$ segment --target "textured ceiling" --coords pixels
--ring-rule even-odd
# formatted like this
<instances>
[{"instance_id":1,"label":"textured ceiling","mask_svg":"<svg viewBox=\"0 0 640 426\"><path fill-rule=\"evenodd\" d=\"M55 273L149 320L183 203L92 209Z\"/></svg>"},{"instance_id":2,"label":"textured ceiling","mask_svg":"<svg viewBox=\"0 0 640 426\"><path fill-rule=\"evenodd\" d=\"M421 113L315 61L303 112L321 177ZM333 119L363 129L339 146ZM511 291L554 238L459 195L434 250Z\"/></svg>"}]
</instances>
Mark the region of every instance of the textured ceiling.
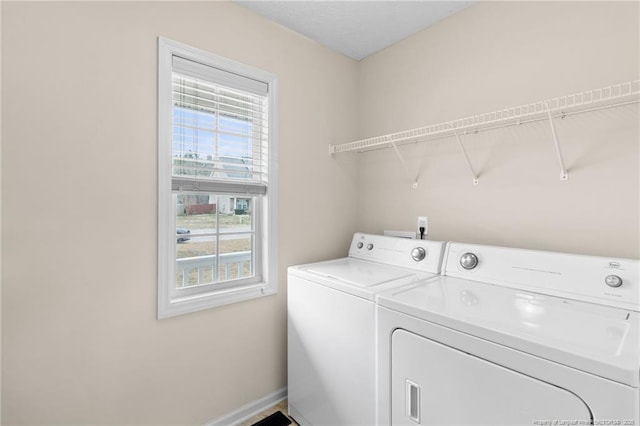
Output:
<instances>
[{"instance_id":1,"label":"textured ceiling","mask_svg":"<svg viewBox=\"0 0 640 426\"><path fill-rule=\"evenodd\" d=\"M269 1L233 0L238 4L347 56L360 60L444 19L476 2L474 1Z\"/></svg>"}]
</instances>

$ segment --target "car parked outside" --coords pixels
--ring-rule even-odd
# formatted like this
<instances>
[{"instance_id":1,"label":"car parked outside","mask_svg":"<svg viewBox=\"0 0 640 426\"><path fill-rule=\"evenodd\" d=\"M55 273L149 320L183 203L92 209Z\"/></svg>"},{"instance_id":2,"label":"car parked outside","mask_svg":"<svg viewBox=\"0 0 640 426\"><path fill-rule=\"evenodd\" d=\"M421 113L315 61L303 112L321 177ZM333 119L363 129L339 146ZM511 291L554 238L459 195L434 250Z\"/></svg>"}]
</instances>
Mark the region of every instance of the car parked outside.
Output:
<instances>
[{"instance_id":1,"label":"car parked outside","mask_svg":"<svg viewBox=\"0 0 640 426\"><path fill-rule=\"evenodd\" d=\"M178 235L185 235L177 237L177 241L178 243L182 243L186 242L190 240L190 230L185 228L179 227L178 226L177 231L176 231Z\"/></svg>"}]
</instances>

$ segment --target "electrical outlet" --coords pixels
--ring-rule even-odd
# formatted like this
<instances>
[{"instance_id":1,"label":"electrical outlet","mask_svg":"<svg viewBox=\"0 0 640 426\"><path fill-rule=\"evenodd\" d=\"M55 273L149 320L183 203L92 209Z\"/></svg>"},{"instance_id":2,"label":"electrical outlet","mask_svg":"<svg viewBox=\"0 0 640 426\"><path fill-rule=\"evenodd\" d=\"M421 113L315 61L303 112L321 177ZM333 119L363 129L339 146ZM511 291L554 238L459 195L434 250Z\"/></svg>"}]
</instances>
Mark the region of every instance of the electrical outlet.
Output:
<instances>
[{"instance_id":1,"label":"electrical outlet","mask_svg":"<svg viewBox=\"0 0 640 426\"><path fill-rule=\"evenodd\" d=\"M428 233L428 218L425 216L419 216L417 221L418 225L418 229L424 227L424 235L427 235Z\"/></svg>"}]
</instances>

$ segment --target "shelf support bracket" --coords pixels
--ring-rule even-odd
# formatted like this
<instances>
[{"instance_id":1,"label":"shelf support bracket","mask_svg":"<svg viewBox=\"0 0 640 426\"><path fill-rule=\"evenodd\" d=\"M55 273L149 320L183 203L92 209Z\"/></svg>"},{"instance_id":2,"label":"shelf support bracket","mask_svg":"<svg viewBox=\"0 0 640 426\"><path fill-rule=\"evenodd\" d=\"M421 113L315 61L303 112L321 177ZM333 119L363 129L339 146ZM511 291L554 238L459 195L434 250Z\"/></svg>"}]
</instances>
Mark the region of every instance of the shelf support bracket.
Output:
<instances>
[{"instance_id":1,"label":"shelf support bracket","mask_svg":"<svg viewBox=\"0 0 640 426\"><path fill-rule=\"evenodd\" d=\"M417 189L418 185L418 181L417 176L414 180L410 173L405 160L401 154L395 142L391 141L390 143L394 150L401 163L402 164L406 174L413 182L412 187L413 189Z\"/></svg>"},{"instance_id":2,"label":"shelf support bracket","mask_svg":"<svg viewBox=\"0 0 640 426\"><path fill-rule=\"evenodd\" d=\"M472 174L473 178L473 183L474 185L478 185L479 181L478 175L475 171L473 167L467 152L458 133L454 127L453 131L457 141L463 153L469 168Z\"/></svg>"},{"instance_id":3,"label":"shelf support bracket","mask_svg":"<svg viewBox=\"0 0 640 426\"><path fill-rule=\"evenodd\" d=\"M568 172L566 168L563 160L563 156L561 150L558 139L550 108L548 103L545 103L552 134L557 156L561 170L560 179L563 180L568 180Z\"/></svg>"}]
</instances>

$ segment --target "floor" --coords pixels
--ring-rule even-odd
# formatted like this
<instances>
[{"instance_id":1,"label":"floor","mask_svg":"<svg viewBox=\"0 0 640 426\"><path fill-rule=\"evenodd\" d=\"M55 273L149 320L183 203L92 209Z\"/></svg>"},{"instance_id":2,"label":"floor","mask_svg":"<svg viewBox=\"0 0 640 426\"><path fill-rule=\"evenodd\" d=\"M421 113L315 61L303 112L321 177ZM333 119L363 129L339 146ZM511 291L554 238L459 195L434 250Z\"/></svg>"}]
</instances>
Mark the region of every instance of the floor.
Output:
<instances>
[{"instance_id":1,"label":"floor","mask_svg":"<svg viewBox=\"0 0 640 426\"><path fill-rule=\"evenodd\" d=\"M281 411L283 414L287 415L287 401L286 399L268 409L238 425L239 426L250 426L259 421L267 417L277 411ZM292 426L298 425L292 418Z\"/></svg>"}]
</instances>

